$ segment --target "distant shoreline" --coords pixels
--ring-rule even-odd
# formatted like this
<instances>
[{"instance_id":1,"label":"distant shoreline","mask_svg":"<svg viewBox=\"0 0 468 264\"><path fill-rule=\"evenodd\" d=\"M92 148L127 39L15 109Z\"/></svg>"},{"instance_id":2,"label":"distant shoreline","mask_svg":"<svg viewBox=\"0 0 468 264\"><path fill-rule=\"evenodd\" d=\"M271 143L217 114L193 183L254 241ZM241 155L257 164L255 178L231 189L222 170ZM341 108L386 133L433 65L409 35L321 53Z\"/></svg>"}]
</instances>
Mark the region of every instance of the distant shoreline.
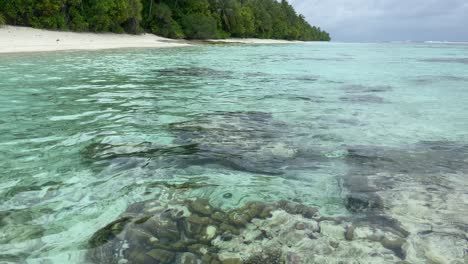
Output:
<instances>
[{"instance_id":1,"label":"distant shoreline","mask_svg":"<svg viewBox=\"0 0 468 264\"><path fill-rule=\"evenodd\" d=\"M195 41L177 40L160 37L152 34L135 35L108 33L83 33L55 31L36 29L28 27L10 26L0 27L0 54L11 53L42 52L80 50L98 50L128 48L158 48L181 47L193 46L192 44L201 43ZM270 39L219 39L203 41L205 43L233 43L256 44L278 44L297 43L301 41L276 40Z\"/></svg>"}]
</instances>

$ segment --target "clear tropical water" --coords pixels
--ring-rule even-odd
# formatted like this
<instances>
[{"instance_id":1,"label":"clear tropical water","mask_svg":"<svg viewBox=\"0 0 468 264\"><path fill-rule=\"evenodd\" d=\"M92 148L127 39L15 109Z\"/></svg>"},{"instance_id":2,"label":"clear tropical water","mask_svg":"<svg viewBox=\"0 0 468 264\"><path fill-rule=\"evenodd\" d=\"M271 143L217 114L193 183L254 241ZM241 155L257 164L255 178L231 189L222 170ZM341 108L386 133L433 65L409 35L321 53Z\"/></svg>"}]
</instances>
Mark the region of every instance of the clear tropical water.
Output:
<instances>
[{"instance_id":1,"label":"clear tropical water","mask_svg":"<svg viewBox=\"0 0 468 264\"><path fill-rule=\"evenodd\" d=\"M287 199L318 207L322 215L335 217L353 215L345 207L345 198L349 193L361 191L351 178L363 174L368 182L375 181L385 205L385 213L397 219L414 234L429 228L447 235L451 251L435 252L445 259L462 261L467 237L458 238L468 227L468 46L452 44L361 44L315 43L282 45L219 45L172 49L142 49L0 55L0 262L57 263L83 263L87 242L96 231L113 221L133 203L153 198L164 187L190 183L185 196L207 198L213 206L230 209L249 201L274 202ZM414 256L426 260L428 254Z\"/></svg>"}]
</instances>

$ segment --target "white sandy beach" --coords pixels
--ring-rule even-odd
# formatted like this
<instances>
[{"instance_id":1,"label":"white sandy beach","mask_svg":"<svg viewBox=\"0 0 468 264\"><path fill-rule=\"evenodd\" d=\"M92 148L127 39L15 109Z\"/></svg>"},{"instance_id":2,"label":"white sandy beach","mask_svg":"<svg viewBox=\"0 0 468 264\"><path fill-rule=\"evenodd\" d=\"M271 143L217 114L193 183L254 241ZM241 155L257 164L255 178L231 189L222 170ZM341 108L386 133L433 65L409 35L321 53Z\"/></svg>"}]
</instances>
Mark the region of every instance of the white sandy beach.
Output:
<instances>
[{"instance_id":1,"label":"white sandy beach","mask_svg":"<svg viewBox=\"0 0 468 264\"><path fill-rule=\"evenodd\" d=\"M32 52L49 51L78 50L95 50L106 49L145 47L152 48L177 47L190 46L183 41L179 41L160 37L152 34L134 35L124 34L102 33L98 34L94 33L84 33L66 32L42 30L25 27L9 26L0 27L0 53Z\"/></svg>"},{"instance_id":2,"label":"white sandy beach","mask_svg":"<svg viewBox=\"0 0 468 264\"><path fill-rule=\"evenodd\" d=\"M157 48L190 46L189 42L184 40L175 40L161 37L151 34L133 35L125 34L103 33L82 33L55 31L35 29L27 27L9 26L0 27L0 53L36 52L49 51L80 50L95 50L106 49L129 48ZM214 42L254 44L282 44L295 43L295 41L264 39L230 39L208 40Z\"/></svg>"}]
</instances>

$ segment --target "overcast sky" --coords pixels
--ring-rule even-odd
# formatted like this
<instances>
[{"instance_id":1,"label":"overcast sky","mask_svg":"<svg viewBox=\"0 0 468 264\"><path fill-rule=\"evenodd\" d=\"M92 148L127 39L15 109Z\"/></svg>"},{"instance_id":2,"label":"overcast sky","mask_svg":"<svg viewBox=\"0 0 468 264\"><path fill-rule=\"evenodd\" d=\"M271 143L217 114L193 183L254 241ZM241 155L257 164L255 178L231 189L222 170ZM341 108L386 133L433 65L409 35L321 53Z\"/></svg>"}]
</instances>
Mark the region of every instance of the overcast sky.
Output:
<instances>
[{"instance_id":1,"label":"overcast sky","mask_svg":"<svg viewBox=\"0 0 468 264\"><path fill-rule=\"evenodd\" d=\"M408 40L419 41L434 40L445 41L468 41L468 0L289 0L299 13L303 14L311 24L319 26L330 33L334 41L404 41Z\"/></svg>"}]
</instances>

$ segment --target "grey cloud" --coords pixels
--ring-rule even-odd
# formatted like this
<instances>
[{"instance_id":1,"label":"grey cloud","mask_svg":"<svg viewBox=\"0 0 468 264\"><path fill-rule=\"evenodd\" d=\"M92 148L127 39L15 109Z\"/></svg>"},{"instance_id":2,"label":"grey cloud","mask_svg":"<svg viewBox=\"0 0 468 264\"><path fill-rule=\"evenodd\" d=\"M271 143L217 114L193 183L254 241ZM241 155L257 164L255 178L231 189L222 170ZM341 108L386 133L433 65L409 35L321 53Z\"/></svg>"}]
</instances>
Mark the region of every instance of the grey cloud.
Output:
<instances>
[{"instance_id":1,"label":"grey cloud","mask_svg":"<svg viewBox=\"0 0 468 264\"><path fill-rule=\"evenodd\" d=\"M316 25L330 32L334 40L339 41L398 41L411 40L415 41L434 40L461 41L468 41L468 0L462 0L337 0L289 0L299 13L303 14L311 24Z\"/></svg>"}]
</instances>

